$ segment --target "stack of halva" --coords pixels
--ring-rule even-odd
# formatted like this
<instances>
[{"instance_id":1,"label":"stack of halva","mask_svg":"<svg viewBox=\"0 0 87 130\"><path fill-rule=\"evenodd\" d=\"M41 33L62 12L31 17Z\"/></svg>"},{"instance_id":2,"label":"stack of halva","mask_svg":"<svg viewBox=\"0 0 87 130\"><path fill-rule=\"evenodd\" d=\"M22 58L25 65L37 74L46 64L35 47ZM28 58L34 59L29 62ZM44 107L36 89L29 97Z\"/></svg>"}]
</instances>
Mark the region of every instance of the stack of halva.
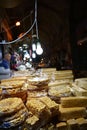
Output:
<instances>
[{"instance_id":1,"label":"stack of halva","mask_svg":"<svg viewBox=\"0 0 87 130\"><path fill-rule=\"evenodd\" d=\"M18 126L22 127L22 124L25 120L28 115L28 112L22 100L20 99L22 98L18 98L14 97L15 98L10 98L2 99L0 102L0 129L3 130L5 129L10 130L14 129L16 130L20 127Z\"/></svg>"},{"instance_id":2,"label":"stack of halva","mask_svg":"<svg viewBox=\"0 0 87 130\"><path fill-rule=\"evenodd\" d=\"M22 99L24 103L26 101L27 95L27 90L24 89L23 84L25 83L25 79L27 78L24 78L18 79L12 78L10 79L6 80L8 79L1 81L0 87L1 93L1 95L0 93L1 99L2 99L10 97L18 97Z\"/></svg>"},{"instance_id":3,"label":"stack of halva","mask_svg":"<svg viewBox=\"0 0 87 130\"><path fill-rule=\"evenodd\" d=\"M73 81L73 74L72 70L66 70L56 71L56 68L48 68L46 69L42 69L42 74L46 74L50 79L51 80L55 81L53 80L62 81L60 80L64 81L71 82Z\"/></svg>"},{"instance_id":4,"label":"stack of halva","mask_svg":"<svg viewBox=\"0 0 87 130\"><path fill-rule=\"evenodd\" d=\"M74 90L75 86L79 91L79 88L84 90L86 93L86 82L82 83L83 81L80 83L78 78L73 83L73 75L71 70L64 71L58 71L58 73L55 69L51 69L53 68L45 70L44 68L41 75L37 77L28 77L30 76L22 77L14 77L7 80L5 80L1 81L0 88L0 93L1 97L0 102L0 128L1 130L6 129L11 130L15 129L16 130L87 130L87 115L86 111L87 107L87 98L85 93L83 94L77 94ZM87 80L83 78L81 79L80 80L86 81ZM49 76L51 76L51 79L49 79ZM48 76L46 75L49 74ZM21 93L24 92L26 93ZM27 97L26 95L27 92Z\"/></svg>"},{"instance_id":5,"label":"stack of halva","mask_svg":"<svg viewBox=\"0 0 87 130\"><path fill-rule=\"evenodd\" d=\"M40 97L48 95L47 94L48 89L49 85L48 87L49 79L46 77L36 77L32 78L27 78L27 80L25 84L24 85L24 89L25 87L28 91L27 92L28 94L28 98L27 96L28 99L32 97L34 98L35 97Z\"/></svg>"},{"instance_id":6,"label":"stack of halva","mask_svg":"<svg viewBox=\"0 0 87 130\"><path fill-rule=\"evenodd\" d=\"M72 90L71 88L73 95L78 96L87 96L87 78L78 78L80 79L75 79L75 80L72 84Z\"/></svg>"},{"instance_id":7,"label":"stack of halva","mask_svg":"<svg viewBox=\"0 0 87 130\"><path fill-rule=\"evenodd\" d=\"M86 113L87 103L87 97L62 97L61 99L61 103L59 105L58 114L56 118L57 118L57 121L54 123L52 123L52 122L47 125L40 130L87 130L87 117Z\"/></svg>"},{"instance_id":8,"label":"stack of halva","mask_svg":"<svg viewBox=\"0 0 87 130\"><path fill-rule=\"evenodd\" d=\"M58 115L59 106L60 105L54 102L56 101L52 101L49 97L45 96L44 97L36 98L29 98L31 99L27 100L26 105L29 111L31 112L29 116L25 122L25 126L27 129L28 130L40 130L40 128L50 122L53 117L57 115Z\"/></svg>"},{"instance_id":9,"label":"stack of halva","mask_svg":"<svg viewBox=\"0 0 87 130\"><path fill-rule=\"evenodd\" d=\"M49 87L48 94L50 97L51 98L56 101L60 100L61 97L71 96L72 95L71 88L71 84L73 81L73 75L72 70L63 70L61 71L57 71L54 73L55 79L55 80L50 82L48 85Z\"/></svg>"},{"instance_id":10,"label":"stack of halva","mask_svg":"<svg viewBox=\"0 0 87 130\"><path fill-rule=\"evenodd\" d=\"M60 123L58 123L56 126L58 129L59 130L59 127L62 126L63 129L61 130L74 130L72 129L79 130L86 130L87 128L87 118L86 120L87 116L86 114L87 102L87 97L64 97L62 98L61 99L61 103L59 107L59 114L60 112L59 117ZM62 123L64 123L61 125L59 124ZM64 125L65 122L66 125Z\"/></svg>"}]
</instances>

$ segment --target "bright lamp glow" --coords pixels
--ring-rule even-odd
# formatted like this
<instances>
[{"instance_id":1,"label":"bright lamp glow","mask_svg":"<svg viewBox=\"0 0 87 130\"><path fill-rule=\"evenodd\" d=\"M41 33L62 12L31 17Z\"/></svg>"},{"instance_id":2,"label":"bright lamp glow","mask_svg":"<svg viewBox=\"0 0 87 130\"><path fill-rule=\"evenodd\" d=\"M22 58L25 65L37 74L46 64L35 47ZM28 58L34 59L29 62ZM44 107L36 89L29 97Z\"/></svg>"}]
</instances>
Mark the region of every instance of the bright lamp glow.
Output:
<instances>
[{"instance_id":1,"label":"bright lamp glow","mask_svg":"<svg viewBox=\"0 0 87 130\"><path fill-rule=\"evenodd\" d=\"M32 54L32 58L36 58L36 55L34 51Z\"/></svg>"},{"instance_id":2,"label":"bright lamp glow","mask_svg":"<svg viewBox=\"0 0 87 130\"><path fill-rule=\"evenodd\" d=\"M42 55L43 51L42 47L41 46L40 42L38 42L37 45L37 47L36 51L37 55Z\"/></svg>"},{"instance_id":3,"label":"bright lamp glow","mask_svg":"<svg viewBox=\"0 0 87 130\"><path fill-rule=\"evenodd\" d=\"M25 59L26 58L30 58L30 56L28 52L26 51L28 50L23 50L24 54Z\"/></svg>"},{"instance_id":4,"label":"bright lamp glow","mask_svg":"<svg viewBox=\"0 0 87 130\"><path fill-rule=\"evenodd\" d=\"M36 46L34 42L32 45L32 50L35 51L36 51Z\"/></svg>"},{"instance_id":5,"label":"bright lamp glow","mask_svg":"<svg viewBox=\"0 0 87 130\"><path fill-rule=\"evenodd\" d=\"M24 49L21 47L19 47L19 50L22 51Z\"/></svg>"},{"instance_id":6,"label":"bright lamp glow","mask_svg":"<svg viewBox=\"0 0 87 130\"><path fill-rule=\"evenodd\" d=\"M32 60L32 58L30 58L30 63Z\"/></svg>"},{"instance_id":7,"label":"bright lamp glow","mask_svg":"<svg viewBox=\"0 0 87 130\"><path fill-rule=\"evenodd\" d=\"M30 58L30 56L27 52L24 56L24 57L29 58Z\"/></svg>"},{"instance_id":8,"label":"bright lamp glow","mask_svg":"<svg viewBox=\"0 0 87 130\"><path fill-rule=\"evenodd\" d=\"M16 26L20 26L20 21L17 21L16 24Z\"/></svg>"}]
</instances>

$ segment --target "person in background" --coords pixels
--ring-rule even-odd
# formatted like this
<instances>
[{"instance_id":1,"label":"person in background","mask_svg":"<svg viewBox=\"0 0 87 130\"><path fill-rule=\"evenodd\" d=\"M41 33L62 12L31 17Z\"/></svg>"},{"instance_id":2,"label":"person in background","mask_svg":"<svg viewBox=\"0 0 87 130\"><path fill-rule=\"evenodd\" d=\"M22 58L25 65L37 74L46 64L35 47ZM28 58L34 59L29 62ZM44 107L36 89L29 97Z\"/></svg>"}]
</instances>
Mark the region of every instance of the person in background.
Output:
<instances>
[{"instance_id":1,"label":"person in background","mask_svg":"<svg viewBox=\"0 0 87 130\"><path fill-rule=\"evenodd\" d=\"M2 61L0 63L0 80L9 78L11 75L10 64L11 54L7 52L4 54L4 57Z\"/></svg>"},{"instance_id":2,"label":"person in background","mask_svg":"<svg viewBox=\"0 0 87 130\"><path fill-rule=\"evenodd\" d=\"M10 65L11 69L13 70L17 70L17 64L15 52L13 51L12 55L11 53Z\"/></svg>"}]
</instances>

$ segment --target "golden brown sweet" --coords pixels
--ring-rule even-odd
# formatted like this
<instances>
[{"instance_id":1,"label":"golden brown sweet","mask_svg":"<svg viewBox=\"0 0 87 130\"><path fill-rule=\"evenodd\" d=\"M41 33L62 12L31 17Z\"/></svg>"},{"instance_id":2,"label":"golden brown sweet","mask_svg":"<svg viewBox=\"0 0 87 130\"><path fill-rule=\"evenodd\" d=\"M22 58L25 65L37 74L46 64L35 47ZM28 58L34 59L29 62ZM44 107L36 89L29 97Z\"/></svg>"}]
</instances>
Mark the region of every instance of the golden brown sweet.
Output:
<instances>
[{"instance_id":1,"label":"golden brown sweet","mask_svg":"<svg viewBox=\"0 0 87 130\"><path fill-rule=\"evenodd\" d=\"M48 90L48 85L43 85L39 86L28 84L30 83L26 83L23 85L23 89L26 89L32 92L33 91L39 91L44 90Z\"/></svg>"},{"instance_id":2,"label":"golden brown sweet","mask_svg":"<svg viewBox=\"0 0 87 130\"><path fill-rule=\"evenodd\" d=\"M2 89L5 88L3 89L7 88L5 89L9 88L7 89L14 88L21 88L23 86L24 82L25 81L12 81L8 82L2 82L0 85L0 86Z\"/></svg>"},{"instance_id":3,"label":"golden brown sweet","mask_svg":"<svg viewBox=\"0 0 87 130\"><path fill-rule=\"evenodd\" d=\"M66 108L67 107L87 107L87 97L82 97L84 96L80 97L65 97L61 98L61 106Z\"/></svg>"},{"instance_id":4,"label":"golden brown sweet","mask_svg":"<svg viewBox=\"0 0 87 130\"><path fill-rule=\"evenodd\" d=\"M46 105L41 102L38 100L33 98L33 99L28 100L26 104L27 108L35 115L38 115L38 118L42 112L46 110Z\"/></svg>"},{"instance_id":5,"label":"golden brown sweet","mask_svg":"<svg viewBox=\"0 0 87 130\"><path fill-rule=\"evenodd\" d=\"M47 96L47 92L44 90L40 91L28 91L28 95L27 99L31 98L35 98Z\"/></svg>"},{"instance_id":6,"label":"golden brown sweet","mask_svg":"<svg viewBox=\"0 0 87 130\"><path fill-rule=\"evenodd\" d=\"M28 111L26 107L24 105L21 109L14 113L13 113L10 115L2 117L2 121L5 122L13 120L19 117L21 117L21 114L22 116L25 112L26 116L28 115Z\"/></svg>"},{"instance_id":7,"label":"golden brown sweet","mask_svg":"<svg viewBox=\"0 0 87 130\"><path fill-rule=\"evenodd\" d=\"M18 98L14 97L16 98L7 98L0 101L0 117L5 115L13 113L21 109L24 105L22 100L20 99L22 98Z\"/></svg>"},{"instance_id":8,"label":"golden brown sweet","mask_svg":"<svg viewBox=\"0 0 87 130\"><path fill-rule=\"evenodd\" d=\"M65 122L61 122L57 124L56 125L56 130L67 130L68 128L67 129L67 124Z\"/></svg>"},{"instance_id":9,"label":"golden brown sweet","mask_svg":"<svg viewBox=\"0 0 87 130\"><path fill-rule=\"evenodd\" d=\"M76 119L77 124L78 123L80 130L87 130L87 119L81 118L77 118L79 119Z\"/></svg>"},{"instance_id":10,"label":"golden brown sweet","mask_svg":"<svg viewBox=\"0 0 87 130\"><path fill-rule=\"evenodd\" d=\"M37 86L41 87L40 86L48 85L49 80L50 79L46 78L34 77L36 78L29 79L27 80L28 84Z\"/></svg>"},{"instance_id":11,"label":"golden brown sweet","mask_svg":"<svg viewBox=\"0 0 87 130\"><path fill-rule=\"evenodd\" d=\"M76 120L74 119L71 119L67 120L67 122L68 130L74 130L72 129L76 130L79 130L79 126Z\"/></svg>"},{"instance_id":12,"label":"golden brown sweet","mask_svg":"<svg viewBox=\"0 0 87 130\"><path fill-rule=\"evenodd\" d=\"M56 80L53 82L49 82L48 86L51 87L62 85L69 85L69 81L65 80Z\"/></svg>"},{"instance_id":13,"label":"golden brown sweet","mask_svg":"<svg viewBox=\"0 0 87 130\"><path fill-rule=\"evenodd\" d=\"M71 91L70 87L63 84L63 85L56 86L54 87L50 87L48 91L48 95L50 96L57 97L66 96L70 96L71 95Z\"/></svg>"},{"instance_id":14,"label":"golden brown sweet","mask_svg":"<svg viewBox=\"0 0 87 130\"><path fill-rule=\"evenodd\" d=\"M59 107L59 106L56 102L51 100L49 97L45 96L38 99L45 104L50 110L52 114L51 116L53 116L57 115Z\"/></svg>"},{"instance_id":15,"label":"golden brown sweet","mask_svg":"<svg viewBox=\"0 0 87 130\"><path fill-rule=\"evenodd\" d=\"M71 91L72 90L73 95L78 96L87 96L87 90L85 90L85 89L78 86L74 83L72 85Z\"/></svg>"},{"instance_id":16,"label":"golden brown sweet","mask_svg":"<svg viewBox=\"0 0 87 130\"><path fill-rule=\"evenodd\" d=\"M12 81L10 82L15 81L26 81L27 77L25 76L19 76L21 77L18 76L16 77L12 77L8 79L5 79L1 80L1 83L8 82Z\"/></svg>"},{"instance_id":17,"label":"golden brown sweet","mask_svg":"<svg viewBox=\"0 0 87 130\"><path fill-rule=\"evenodd\" d=\"M27 107L29 111L30 111L34 114L32 115L35 115L40 119L42 120L44 124L47 123L50 118L51 114L51 113L47 106L43 103L37 98L32 98L28 100L26 104Z\"/></svg>"},{"instance_id":18,"label":"golden brown sweet","mask_svg":"<svg viewBox=\"0 0 87 130\"><path fill-rule=\"evenodd\" d=\"M8 82L2 82L0 85L0 87L2 91L1 95L2 97L2 99L10 97L18 97L22 99L24 103L25 101L26 103L27 95L27 89L25 90L23 86L24 82L24 81L21 80L17 81L19 80L13 81L15 80Z\"/></svg>"},{"instance_id":19,"label":"golden brown sweet","mask_svg":"<svg viewBox=\"0 0 87 130\"><path fill-rule=\"evenodd\" d=\"M27 124L34 125L38 120L39 122L39 118L38 117L34 115L34 116L27 118L26 121Z\"/></svg>"},{"instance_id":20,"label":"golden brown sweet","mask_svg":"<svg viewBox=\"0 0 87 130\"><path fill-rule=\"evenodd\" d=\"M0 101L0 128L3 129L11 129L9 128L13 129L12 128L17 126L20 125L22 126L22 124L25 120L28 115L28 111L23 102L20 98L7 98Z\"/></svg>"},{"instance_id":21,"label":"golden brown sweet","mask_svg":"<svg viewBox=\"0 0 87 130\"><path fill-rule=\"evenodd\" d=\"M84 107L79 107L67 108L63 108L60 104L59 107L59 113L60 111L59 120L62 121L66 121L66 120L75 118L86 117L86 108Z\"/></svg>"}]
</instances>

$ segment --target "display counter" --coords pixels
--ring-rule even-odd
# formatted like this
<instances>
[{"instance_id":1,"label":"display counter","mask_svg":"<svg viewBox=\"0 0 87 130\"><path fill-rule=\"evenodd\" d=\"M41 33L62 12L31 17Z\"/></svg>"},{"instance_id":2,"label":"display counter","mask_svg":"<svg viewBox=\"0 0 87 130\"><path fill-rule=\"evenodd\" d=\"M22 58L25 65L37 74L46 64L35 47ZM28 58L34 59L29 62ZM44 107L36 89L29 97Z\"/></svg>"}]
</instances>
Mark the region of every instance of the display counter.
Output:
<instances>
[{"instance_id":1,"label":"display counter","mask_svg":"<svg viewBox=\"0 0 87 130\"><path fill-rule=\"evenodd\" d=\"M72 70L67 71L45 70L38 70L38 72L20 71L15 72L13 77L12 77L8 79L1 80L0 87L0 129L11 130L63 130L70 130L73 128L77 130L81 130L82 128L85 130L87 129L87 109L86 111L87 105L87 95L84 96L80 94L76 94L75 88L79 88L84 89L84 93L86 93L87 86L86 81L84 87L83 86L84 78L82 79L73 79L73 75ZM82 84L78 87L80 81Z\"/></svg>"}]
</instances>

